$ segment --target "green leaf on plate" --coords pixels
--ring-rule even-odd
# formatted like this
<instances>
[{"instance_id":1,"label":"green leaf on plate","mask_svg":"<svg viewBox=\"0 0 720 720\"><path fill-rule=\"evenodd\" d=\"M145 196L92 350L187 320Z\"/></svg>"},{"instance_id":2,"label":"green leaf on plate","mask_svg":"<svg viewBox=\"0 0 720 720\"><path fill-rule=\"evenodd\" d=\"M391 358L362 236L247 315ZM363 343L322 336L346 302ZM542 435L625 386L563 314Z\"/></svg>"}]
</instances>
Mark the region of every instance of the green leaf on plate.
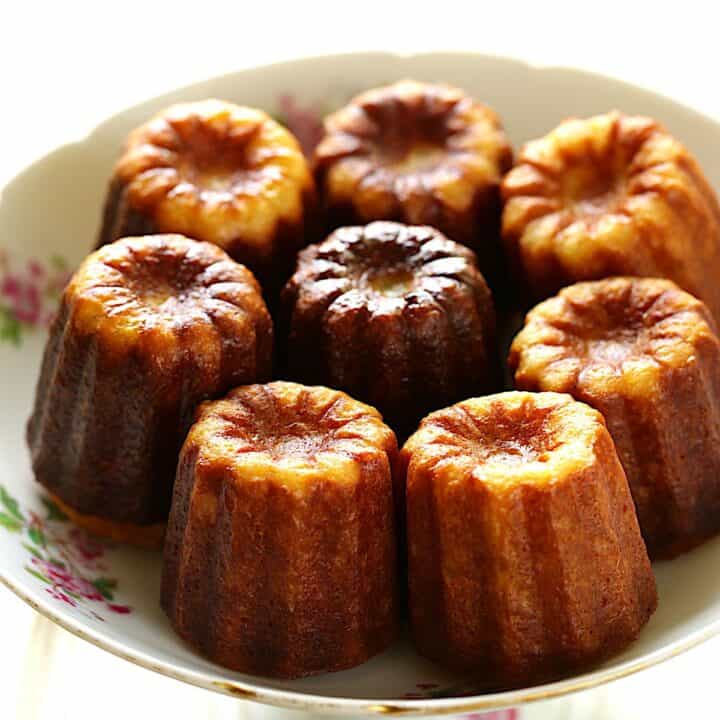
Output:
<instances>
[{"instance_id":1,"label":"green leaf on plate","mask_svg":"<svg viewBox=\"0 0 720 720\"><path fill-rule=\"evenodd\" d=\"M51 521L64 522L68 520L67 516L62 511L52 500L46 497L42 497L41 500L47 511L47 520Z\"/></svg>"},{"instance_id":2,"label":"green leaf on plate","mask_svg":"<svg viewBox=\"0 0 720 720\"><path fill-rule=\"evenodd\" d=\"M0 526L11 532L21 532L23 525L23 523L15 518L5 513L0 512Z\"/></svg>"},{"instance_id":3,"label":"green leaf on plate","mask_svg":"<svg viewBox=\"0 0 720 720\"><path fill-rule=\"evenodd\" d=\"M0 342L9 342L17 346L21 345L22 330L22 326L15 314L11 309L4 307L0 307Z\"/></svg>"},{"instance_id":4,"label":"green leaf on plate","mask_svg":"<svg viewBox=\"0 0 720 720\"><path fill-rule=\"evenodd\" d=\"M105 600L112 601L113 599L113 591L116 587L117 581L113 579L99 577L92 581L92 585L95 587Z\"/></svg>"},{"instance_id":5,"label":"green leaf on plate","mask_svg":"<svg viewBox=\"0 0 720 720\"><path fill-rule=\"evenodd\" d=\"M52 582L45 576L29 567L25 567L25 570L31 575L35 577L43 582L47 584L52 584Z\"/></svg>"},{"instance_id":6,"label":"green leaf on plate","mask_svg":"<svg viewBox=\"0 0 720 720\"><path fill-rule=\"evenodd\" d=\"M66 259L62 256L56 253L53 253L50 258L50 262L51 266L57 270L63 271L67 269L68 265Z\"/></svg>"},{"instance_id":7,"label":"green leaf on plate","mask_svg":"<svg viewBox=\"0 0 720 720\"><path fill-rule=\"evenodd\" d=\"M27 543L24 542L20 544L31 554L35 557L39 559L44 559L42 553L38 549Z\"/></svg>"},{"instance_id":8,"label":"green leaf on plate","mask_svg":"<svg viewBox=\"0 0 720 720\"><path fill-rule=\"evenodd\" d=\"M45 535L42 530L36 527L29 527L28 530L28 536L35 545L41 547L46 547L46 539Z\"/></svg>"},{"instance_id":9,"label":"green leaf on plate","mask_svg":"<svg viewBox=\"0 0 720 720\"><path fill-rule=\"evenodd\" d=\"M4 506L8 513L20 521L24 521L25 519L19 508L17 501L10 495L4 487L0 485L0 503Z\"/></svg>"}]
</instances>

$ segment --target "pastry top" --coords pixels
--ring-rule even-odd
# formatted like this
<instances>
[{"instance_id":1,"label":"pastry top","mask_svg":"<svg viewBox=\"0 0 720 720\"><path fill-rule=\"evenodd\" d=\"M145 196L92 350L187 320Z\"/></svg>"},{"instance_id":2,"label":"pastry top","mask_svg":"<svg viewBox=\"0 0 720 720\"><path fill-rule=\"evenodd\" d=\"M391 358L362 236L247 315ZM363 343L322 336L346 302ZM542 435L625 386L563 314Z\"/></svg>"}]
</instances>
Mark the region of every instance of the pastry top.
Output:
<instances>
[{"instance_id":1,"label":"pastry top","mask_svg":"<svg viewBox=\"0 0 720 720\"><path fill-rule=\"evenodd\" d=\"M436 482L447 488L458 482L476 482L491 487L494 492L510 491L519 486L543 486L561 481L594 464L596 456L605 454L612 445L601 413L565 394L548 393L506 392L499 394L470 399L430 414L406 443L402 451L403 462L407 464L409 483L413 475L424 472L430 473Z\"/></svg>"},{"instance_id":2,"label":"pastry top","mask_svg":"<svg viewBox=\"0 0 720 720\"><path fill-rule=\"evenodd\" d=\"M231 260L223 250L212 244L189 239L180 235L155 235L123 239L100 248L85 259L64 291L63 306L70 313L76 334L97 338L105 349L122 356L136 352L145 357L160 373L182 363L184 355L190 352L199 359L198 372L219 372L223 357L229 353L245 358L238 361L238 370L249 363L262 367L269 366L272 341L272 323L255 278L247 268Z\"/></svg>"},{"instance_id":3,"label":"pastry top","mask_svg":"<svg viewBox=\"0 0 720 720\"><path fill-rule=\"evenodd\" d=\"M425 226L407 226L399 223L378 221L364 226L343 227L335 231L322 243L305 248L299 255L297 270L286 288L286 298L295 298L299 311L309 312L313 306L332 307L331 316L345 307L366 306L371 316L404 311L425 303L435 305L443 293L461 299L469 296L478 307L492 315L492 299L484 278L477 268L474 255L468 248L449 240L436 229Z\"/></svg>"},{"instance_id":4,"label":"pastry top","mask_svg":"<svg viewBox=\"0 0 720 720\"><path fill-rule=\"evenodd\" d=\"M363 466L385 469L390 479L397 452L396 436L383 422L379 412L339 391L317 386L306 386L286 381L276 381L268 384L243 386L232 391L224 399L203 403L198 410L196 420L187 438L184 453L190 448L197 448L199 464L217 464L231 471L235 477L246 479L252 477L294 488L306 483L327 482L350 484L359 479Z\"/></svg>"},{"instance_id":5,"label":"pastry top","mask_svg":"<svg viewBox=\"0 0 720 720\"><path fill-rule=\"evenodd\" d=\"M698 258L714 257L717 237L707 229L720 223L720 212L714 195L695 160L681 143L672 137L660 124L649 118L628 116L616 111L586 119L569 118L548 134L523 146L514 168L505 176L502 185L504 201L503 234L510 253L521 255L521 265L532 266L531 283L555 285L554 291L564 284L563 278L590 279L619 274L648 275L648 267L658 276L670 276L692 292L694 279L686 266ZM661 235L666 260L661 260L652 247ZM688 244L688 233L692 234L691 248Z\"/></svg>"},{"instance_id":6,"label":"pastry top","mask_svg":"<svg viewBox=\"0 0 720 720\"><path fill-rule=\"evenodd\" d=\"M279 223L296 224L303 220L303 195L314 192L313 179L298 143L291 133L262 111L217 100L207 100L174 105L161 112L130 134L124 151L115 168L115 178L127 187L126 198L131 207L150 215L158 232L178 232L228 248L239 239L261 256L276 227Z\"/></svg>"},{"instance_id":7,"label":"pastry top","mask_svg":"<svg viewBox=\"0 0 720 720\"><path fill-rule=\"evenodd\" d=\"M509 362L519 386L548 391L567 392L575 388L586 391L591 398L598 389L623 391L628 394L645 394L655 387L664 372L694 363L702 345L718 345L714 320L703 303L668 280L649 278L618 277L591 282L578 283L562 290L558 295L538 305L528 314L524 327L512 344Z\"/></svg>"},{"instance_id":8,"label":"pastry top","mask_svg":"<svg viewBox=\"0 0 720 720\"><path fill-rule=\"evenodd\" d=\"M498 119L492 110L474 101L457 88L407 80L365 92L325 119L325 135L315 150L315 165L321 174L325 173L325 188L332 202L352 204L360 217L369 220L381 217L402 218L409 222L426 222L432 208L440 205L462 213L473 204L478 187L497 185L512 161L512 152Z\"/></svg>"}]
</instances>

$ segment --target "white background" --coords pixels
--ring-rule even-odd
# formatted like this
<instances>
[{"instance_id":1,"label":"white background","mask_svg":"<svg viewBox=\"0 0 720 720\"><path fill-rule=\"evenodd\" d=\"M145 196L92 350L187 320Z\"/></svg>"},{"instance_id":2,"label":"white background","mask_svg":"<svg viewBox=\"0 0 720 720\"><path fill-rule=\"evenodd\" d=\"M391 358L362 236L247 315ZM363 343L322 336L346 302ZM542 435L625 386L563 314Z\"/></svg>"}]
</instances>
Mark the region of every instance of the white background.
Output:
<instances>
[{"instance_id":1,"label":"white background","mask_svg":"<svg viewBox=\"0 0 720 720\"><path fill-rule=\"evenodd\" d=\"M720 33L712 2L552 2L514 3L497 0L413 2L351 0L328 2L257 0L174 2L36 2L0 0L0 186L28 163L60 144L81 137L107 116L138 101L209 76L297 56L366 50L414 51L467 50L518 57L537 64L572 66L612 75L658 91L720 119ZM0 718L126 718L130 716L187 718L243 716L253 710L234 701L180 685L111 658L39 620L6 591L0 590ZM522 718L644 718L719 717L713 693L720 643L715 641L664 666L569 700L536 706Z\"/></svg>"}]
</instances>

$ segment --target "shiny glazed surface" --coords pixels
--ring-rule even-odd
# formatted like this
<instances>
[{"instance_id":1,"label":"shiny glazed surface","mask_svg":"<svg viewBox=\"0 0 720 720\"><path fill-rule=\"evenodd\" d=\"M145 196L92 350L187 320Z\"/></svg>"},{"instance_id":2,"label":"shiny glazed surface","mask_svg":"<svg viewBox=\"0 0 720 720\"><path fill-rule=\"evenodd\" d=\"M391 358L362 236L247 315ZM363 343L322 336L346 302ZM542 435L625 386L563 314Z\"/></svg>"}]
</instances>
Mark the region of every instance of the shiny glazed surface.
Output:
<instances>
[{"instance_id":1,"label":"shiny glazed surface","mask_svg":"<svg viewBox=\"0 0 720 720\"><path fill-rule=\"evenodd\" d=\"M495 315L491 295L469 249L451 241L432 228L377 221L363 227L346 227L333 232L324 242L301 251L296 272L284 290L283 299L290 329L288 360L290 374L306 382L327 384L344 390L378 408L391 426L401 435L411 433L424 414L463 397L496 389L500 381L495 346Z\"/></svg>"}]
</instances>

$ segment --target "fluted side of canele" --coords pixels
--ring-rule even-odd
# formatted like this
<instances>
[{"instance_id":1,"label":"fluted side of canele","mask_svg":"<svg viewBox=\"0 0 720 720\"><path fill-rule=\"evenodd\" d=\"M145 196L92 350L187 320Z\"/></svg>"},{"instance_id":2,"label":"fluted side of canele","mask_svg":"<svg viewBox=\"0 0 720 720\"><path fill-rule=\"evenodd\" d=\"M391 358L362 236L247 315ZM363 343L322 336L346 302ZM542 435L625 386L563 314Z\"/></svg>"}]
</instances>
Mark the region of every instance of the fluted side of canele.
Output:
<instances>
[{"instance_id":1,"label":"fluted side of canele","mask_svg":"<svg viewBox=\"0 0 720 720\"><path fill-rule=\"evenodd\" d=\"M396 585L392 503L387 465L369 464L362 466L358 483L307 480L294 488L265 478L234 478L222 458L209 461L189 439L182 451L166 540L161 602L178 634L212 661L241 672L283 678L291 678L344 669L360 664L392 643L397 631Z\"/></svg>"},{"instance_id":2,"label":"fluted side of canele","mask_svg":"<svg viewBox=\"0 0 720 720\"><path fill-rule=\"evenodd\" d=\"M26 430L35 478L62 501L80 513L122 523L146 525L164 521L168 515L178 454L199 402L222 393L237 383L267 377L271 367L272 335L269 329L252 337L258 344L250 353L243 342L226 348L217 371L209 372L201 353L193 352L192 329L176 331L172 359L164 362L150 336L140 337L123 350L119 345L108 346L102 336L77 331L73 303L66 295L51 329L36 390L35 405Z\"/></svg>"},{"instance_id":3,"label":"fluted side of canele","mask_svg":"<svg viewBox=\"0 0 720 720\"><path fill-rule=\"evenodd\" d=\"M520 685L544 680L598 661L623 648L635 638L657 605L655 584L624 475L607 432L603 433L596 448L597 465L540 485L519 485L506 489L468 478L463 482L437 483L431 467L411 468L407 485L409 588L410 617L414 643L422 654L447 666L468 672L491 687Z\"/></svg>"},{"instance_id":4,"label":"fluted side of canele","mask_svg":"<svg viewBox=\"0 0 720 720\"><path fill-rule=\"evenodd\" d=\"M720 531L720 346L715 338L708 338L696 344L694 357L685 365L678 367L664 366L650 394L622 394L605 392L601 385L573 385L565 389L577 399L592 405L604 415L626 473L636 507L640 525L650 556L656 559L673 557L692 548ZM518 375L516 384L524 389L536 389L533 383Z\"/></svg>"},{"instance_id":5,"label":"fluted side of canele","mask_svg":"<svg viewBox=\"0 0 720 720\"><path fill-rule=\"evenodd\" d=\"M706 305L668 281L658 279L615 278L567 287L556 297L532 309L512 346L508 361L519 389L564 392L602 412L626 473L650 556L656 558L675 556L720 531L720 345L715 324Z\"/></svg>"},{"instance_id":6,"label":"fluted side of canele","mask_svg":"<svg viewBox=\"0 0 720 720\"><path fill-rule=\"evenodd\" d=\"M158 232L151 215L143 213L141 210L133 208L128 201L127 194L127 184L118 178L112 178L109 184L104 206L100 228L97 239L96 248L113 242L121 238L154 234Z\"/></svg>"},{"instance_id":7,"label":"fluted side of canele","mask_svg":"<svg viewBox=\"0 0 720 720\"><path fill-rule=\"evenodd\" d=\"M123 362L106 353L96 338L78 335L73 332L68 306L64 304L52 327L37 387L35 406L28 425L27 436L35 479L65 502L82 513L102 516L115 521L148 524L162 520L167 515L173 475L173 448L177 453L177 424L164 424L170 419L149 401L153 393L137 357Z\"/></svg>"}]
</instances>

